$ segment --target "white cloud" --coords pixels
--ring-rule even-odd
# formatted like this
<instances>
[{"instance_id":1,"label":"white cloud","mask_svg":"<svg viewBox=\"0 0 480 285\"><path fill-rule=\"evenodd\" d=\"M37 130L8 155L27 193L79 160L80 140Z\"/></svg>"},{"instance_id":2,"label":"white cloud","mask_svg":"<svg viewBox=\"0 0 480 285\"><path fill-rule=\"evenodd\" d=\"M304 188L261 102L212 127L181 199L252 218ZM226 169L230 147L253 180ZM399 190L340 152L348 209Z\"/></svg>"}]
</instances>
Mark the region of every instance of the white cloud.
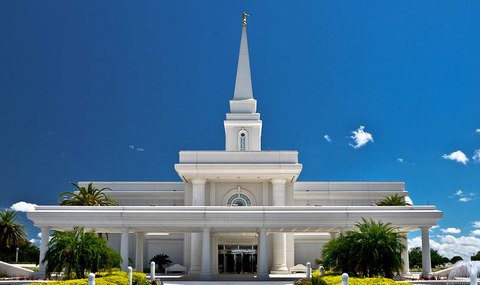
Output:
<instances>
[{"instance_id":1,"label":"white cloud","mask_svg":"<svg viewBox=\"0 0 480 285\"><path fill-rule=\"evenodd\" d=\"M478 230L474 230L470 233L473 235L477 235L480 236L480 229Z\"/></svg>"},{"instance_id":2,"label":"white cloud","mask_svg":"<svg viewBox=\"0 0 480 285\"><path fill-rule=\"evenodd\" d=\"M30 212L35 210L35 206L38 206L35 204L29 203L22 201L21 201L12 205L10 208L15 211L22 212Z\"/></svg>"},{"instance_id":3,"label":"white cloud","mask_svg":"<svg viewBox=\"0 0 480 285\"><path fill-rule=\"evenodd\" d=\"M476 129L475 132L480 133L480 128L478 129Z\"/></svg>"},{"instance_id":4,"label":"white cloud","mask_svg":"<svg viewBox=\"0 0 480 285\"><path fill-rule=\"evenodd\" d=\"M473 154L472 159L476 162L480 162L480 149L476 149L474 152L474 156Z\"/></svg>"},{"instance_id":5,"label":"white cloud","mask_svg":"<svg viewBox=\"0 0 480 285\"><path fill-rule=\"evenodd\" d=\"M440 239L438 243L436 240L430 239L430 245L432 249L438 250L441 255L451 258L457 255L461 256L465 260L480 251L480 238L475 237L471 236L462 236L457 238L451 235L446 235L444 236L436 236ZM409 249L414 247L421 246L421 237L416 237L408 240L408 245Z\"/></svg>"},{"instance_id":6,"label":"white cloud","mask_svg":"<svg viewBox=\"0 0 480 285\"><path fill-rule=\"evenodd\" d=\"M446 233L457 234L461 232L461 230L456 228L449 228L445 229L440 229L441 232Z\"/></svg>"},{"instance_id":7,"label":"white cloud","mask_svg":"<svg viewBox=\"0 0 480 285\"><path fill-rule=\"evenodd\" d=\"M349 138L352 138L355 142L355 144L348 144L351 146L355 149L357 149L363 146L369 142L373 142L373 138L371 134L367 132L364 131L365 126L360 126L357 130L352 132L353 134L354 135Z\"/></svg>"},{"instance_id":8,"label":"white cloud","mask_svg":"<svg viewBox=\"0 0 480 285\"><path fill-rule=\"evenodd\" d=\"M328 134L326 134L325 133L324 138L327 142L331 142L332 141Z\"/></svg>"},{"instance_id":9,"label":"white cloud","mask_svg":"<svg viewBox=\"0 0 480 285\"><path fill-rule=\"evenodd\" d=\"M30 243L36 243L40 241L37 239L30 239L30 241L29 239Z\"/></svg>"},{"instance_id":10,"label":"white cloud","mask_svg":"<svg viewBox=\"0 0 480 285\"><path fill-rule=\"evenodd\" d=\"M473 223L473 227L478 228L480 228L480 221L473 221L475 222L471 222Z\"/></svg>"},{"instance_id":11,"label":"white cloud","mask_svg":"<svg viewBox=\"0 0 480 285\"><path fill-rule=\"evenodd\" d=\"M448 155L446 154L442 155L442 158L456 161L465 165L466 165L469 160L463 152L459 150L455 151Z\"/></svg>"},{"instance_id":12,"label":"white cloud","mask_svg":"<svg viewBox=\"0 0 480 285\"><path fill-rule=\"evenodd\" d=\"M36 235L40 238L42 237L42 233L40 232Z\"/></svg>"},{"instance_id":13,"label":"white cloud","mask_svg":"<svg viewBox=\"0 0 480 285\"><path fill-rule=\"evenodd\" d=\"M459 198L458 201L463 202L468 202L472 200L476 200L476 194L474 193L465 193L461 190L459 190L452 195L454 196L449 196L449 198ZM453 197L456 196L458 197Z\"/></svg>"},{"instance_id":14,"label":"white cloud","mask_svg":"<svg viewBox=\"0 0 480 285\"><path fill-rule=\"evenodd\" d=\"M134 145L129 145L129 149L138 151L142 152L146 149L137 146L136 148Z\"/></svg>"},{"instance_id":15,"label":"white cloud","mask_svg":"<svg viewBox=\"0 0 480 285\"><path fill-rule=\"evenodd\" d=\"M402 158L397 158L397 160L398 162L403 163L404 161L404 159Z\"/></svg>"}]
</instances>

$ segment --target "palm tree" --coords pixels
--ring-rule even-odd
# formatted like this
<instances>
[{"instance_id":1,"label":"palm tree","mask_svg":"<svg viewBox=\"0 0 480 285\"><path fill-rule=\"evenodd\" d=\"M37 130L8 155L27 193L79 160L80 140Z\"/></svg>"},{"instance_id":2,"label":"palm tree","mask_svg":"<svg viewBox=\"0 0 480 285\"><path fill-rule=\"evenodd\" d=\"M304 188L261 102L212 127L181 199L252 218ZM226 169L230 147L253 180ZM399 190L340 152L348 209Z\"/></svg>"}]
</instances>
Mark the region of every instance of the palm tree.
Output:
<instances>
[{"instance_id":1,"label":"palm tree","mask_svg":"<svg viewBox=\"0 0 480 285\"><path fill-rule=\"evenodd\" d=\"M377 206L411 206L411 204L405 201L405 200L404 196L401 196L397 194L393 194L395 195L389 195L387 196L382 200L376 203Z\"/></svg>"},{"instance_id":2,"label":"palm tree","mask_svg":"<svg viewBox=\"0 0 480 285\"><path fill-rule=\"evenodd\" d=\"M327 243L322 250L322 256L326 266L336 271L346 272L350 275L377 276L383 273L386 277L393 277L393 272L399 272L402 268L402 264L401 253L405 248L402 241L404 237L399 234L397 227L392 227L390 223L376 222L372 220L363 219L362 223L357 223L355 229L343 234Z\"/></svg>"},{"instance_id":3,"label":"palm tree","mask_svg":"<svg viewBox=\"0 0 480 285\"><path fill-rule=\"evenodd\" d=\"M154 261L156 266L157 264L159 268L163 273L164 268L171 263L171 260L170 260L168 255L164 254L156 254L152 259L151 257L150 262Z\"/></svg>"},{"instance_id":4,"label":"palm tree","mask_svg":"<svg viewBox=\"0 0 480 285\"><path fill-rule=\"evenodd\" d=\"M353 239L355 239L355 243L360 246L357 247L359 260L357 266L364 276L377 276L383 272L386 277L393 278L393 272L399 272L402 268L403 262L401 256L401 252L406 249L402 242L404 237L398 233L398 228L392 227L390 223L375 222L374 220L367 220L362 218L363 222L355 224L358 231L352 232Z\"/></svg>"},{"instance_id":5,"label":"palm tree","mask_svg":"<svg viewBox=\"0 0 480 285\"><path fill-rule=\"evenodd\" d=\"M0 211L0 248L7 249L15 248L19 246L28 242L27 236L25 232L27 226L20 224L17 219L18 212L8 209L4 211Z\"/></svg>"},{"instance_id":6,"label":"palm tree","mask_svg":"<svg viewBox=\"0 0 480 285\"><path fill-rule=\"evenodd\" d=\"M60 205L79 206L118 206L118 203L103 192L103 191L112 189L106 188L99 189L93 186L92 183L89 183L87 188L81 187L74 183L70 183L77 188L77 193L68 191L60 193L61 197L59 200Z\"/></svg>"},{"instance_id":7,"label":"palm tree","mask_svg":"<svg viewBox=\"0 0 480 285\"><path fill-rule=\"evenodd\" d=\"M110 270L112 267L119 266L121 259L120 254L113 249L109 248L106 240L96 236L95 232L84 232L84 228L74 227L72 231L61 232L57 231L53 232L44 258L41 262L47 262L46 271L47 275L53 272L59 272L64 271L67 278L72 277L72 273L75 273L76 278L83 278L86 272L96 272L101 269L105 269Z\"/></svg>"}]
</instances>

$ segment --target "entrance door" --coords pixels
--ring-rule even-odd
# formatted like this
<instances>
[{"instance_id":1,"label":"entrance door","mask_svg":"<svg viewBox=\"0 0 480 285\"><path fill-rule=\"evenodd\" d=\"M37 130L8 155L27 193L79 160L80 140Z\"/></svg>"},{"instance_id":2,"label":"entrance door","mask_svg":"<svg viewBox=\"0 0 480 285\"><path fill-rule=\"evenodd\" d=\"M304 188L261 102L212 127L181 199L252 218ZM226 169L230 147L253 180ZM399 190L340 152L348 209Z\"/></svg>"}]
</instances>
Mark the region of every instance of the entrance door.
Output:
<instances>
[{"instance_id":1,"label":"entrance door","mask_svg":"<svg viewBox=\"0 0 480 285\"><path fill-rule=\"evenodd\" d=\"M256 273L257 261L257 245L218 245L218 265L219 273L229 273L233 274L252 273Z\"/></svg>"}]
</instances>

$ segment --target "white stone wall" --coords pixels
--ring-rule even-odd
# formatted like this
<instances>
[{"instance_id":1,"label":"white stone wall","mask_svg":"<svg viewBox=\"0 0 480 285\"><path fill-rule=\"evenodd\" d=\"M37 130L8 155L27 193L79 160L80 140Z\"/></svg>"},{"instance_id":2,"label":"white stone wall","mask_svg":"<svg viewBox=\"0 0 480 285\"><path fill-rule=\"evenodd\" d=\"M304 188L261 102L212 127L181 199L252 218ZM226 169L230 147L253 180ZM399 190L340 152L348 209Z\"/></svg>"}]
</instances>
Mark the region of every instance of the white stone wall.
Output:
<instances>
[{"instance_id":1,"label":"white stone wall","mask_svg":"<svg viewBox=\"0 0 480 285\"><path fill-rule=\"evenodd\" d=\"M239 186L244 189L248 190L254 197L258 206L263 204L263 185L261 182L257 183L251 182L242 182L234 183L230 182L226 183L221 183L217 182L215 185L215 193L216 191L215 204L218 206L223 206L223 200L226 194L230 191L237 188Z\"/></svg>"}]
</instances>

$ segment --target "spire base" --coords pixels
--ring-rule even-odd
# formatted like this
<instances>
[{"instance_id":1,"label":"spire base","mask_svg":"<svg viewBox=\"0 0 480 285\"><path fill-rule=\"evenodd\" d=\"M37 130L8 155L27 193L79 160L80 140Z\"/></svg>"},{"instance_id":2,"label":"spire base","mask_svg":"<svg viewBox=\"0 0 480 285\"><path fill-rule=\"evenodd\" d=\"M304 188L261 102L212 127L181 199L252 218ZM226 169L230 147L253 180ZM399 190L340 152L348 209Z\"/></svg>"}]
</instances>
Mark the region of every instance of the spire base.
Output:
<instances>
[{"instance_id":1,"label":"spire base","mask_svg":"<svg viewBox=\"0 0 480 285\"><path fill-rule=\"evenodd\" d=\"M245 99L243 100L230 100L230 109L231 113L256 113L257 101L254 99Z\"/></svg>"}]
</instances>

